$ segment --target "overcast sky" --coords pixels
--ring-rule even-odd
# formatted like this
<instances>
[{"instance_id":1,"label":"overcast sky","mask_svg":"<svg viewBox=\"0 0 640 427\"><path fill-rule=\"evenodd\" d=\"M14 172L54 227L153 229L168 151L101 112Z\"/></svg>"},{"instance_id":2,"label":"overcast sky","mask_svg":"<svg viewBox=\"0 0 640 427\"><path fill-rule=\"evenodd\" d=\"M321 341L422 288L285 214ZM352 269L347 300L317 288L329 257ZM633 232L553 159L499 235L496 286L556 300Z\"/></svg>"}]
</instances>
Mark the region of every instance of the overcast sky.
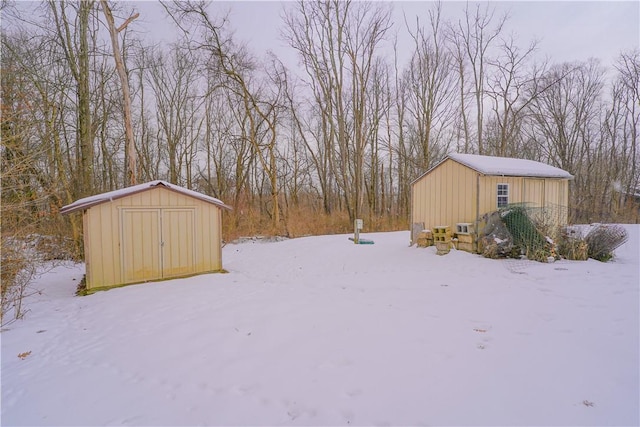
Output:
<instances>
[{"instance_id":1,"label":"overcast sky","mask_svg":"<svg viewBox=\"0 0 640 427\"><path fill-rule=\"evenodd\" d=\"M621 49L629 49L640 46L640 1L619 2L607 1L596 2L538 1L536 2L491 2L498 14L505 12L510 14L507 30L516 34L523 43L536 38L540 39L540 52L549 55L553 61L563 61L582 60L595 56L607 63L618 54ZM292 4L273 2L239 2L232 4L220 2L232 10L231 20L239 36L264 49L276 43L280 25L279 14L283 6L293 6ZM422 16L426 23L427 11L433 6L433 2L421 1L393 2L395 22L404 30L404 14L412 23L416 16ZM465 6L465 2L453 1L444 3L444 16L456 19L460 18Z\"/></svg>"},{"instance_id":2,"label":"overcast sky","mask_svg":"<svg viewBox=\"0 0 640 427\"><path fill-rule=\"evenodd\" d=\"M636 1L509 1L489 3L496 9L497 14L508 13L510 17L505 30L514 33L523 46L535 38L539 39L538 56L548 56L554 63L587 59L593 57L598 58L606 65L611 64L621 51L640 47L640 2ZM238 1L232 2L220 1L213 3L211 11L215 14L230 11L230 20L238 39L247 43L256 56L261 57L267 50L271 50L281 57L293 55L291 51L279 37L282 24L281 15L283 7L294 7L292 2L258 1ZM171 29L172 23L164 17L164 11L157 2L148 1L129 3L141 12L141 22L153 38L168 41L173 33ZM415 22L415 15L422 16L426 24L427 12L434 3L427 1L393 2L395 22L403 38L405 14L411 22ZM458 1L444 1L445 18L459 19L466 3ZM287 63L291 64L292 58L281 58Z\"/></svg>"},{"instance_id":3,"label":"overcast sky","mask_svg":"<svg viewBox=\"0 0 640 427\"><path fill-rule=\"evenodd\" d=\"M514 34L523 47L535 38L539 40L538 57L549 57L553 63L599 58L605 66L611 64L620 52L640 47L640 0L623 1L505 1L481 2L495 8L497 15L508 13L510 17L504 31ZM256 56L260 57L270 49L288 64L293 63L292 52L280 38L282 23L281 15L284 8L292 8L296 5L290 1L213 1L210 11L214 15L223 15L229 11L230 22L238 40L245 42ZM156 1L122 1L142 14L129 28L153 40L166 43L176 36L177 32L173 23L166 15L162 6ZM407 45L411 43L404 24L404 16L412 23L418 15L426 25L428 11L435 3L431 1L392 1L394 11L393 18L401 40ZM460 1L445 1L443 5L444 18L456 21L462 17L466 2Z\"/></svg>"},{"instance_id":4,"label":"overcast sky","mask_svg":"<svg viewBox=\"0 0 640 427\"><path fill-rule=\"evenodd\" d=\"M505 28L506 34L513 33L521 46L525 48L534 38L539 40L537 59L549 58L553 63L572 61L582 61L592 58L599 58L604 66L610 66L621 52L640 47L640 1L630 1L498 1L489 3L495 10L497 16L507 12L510 16ZM247 43L252 53L260 58L270 49L288 66L295 66L297 61L292 50L280 38L282 23L281 15L284 8L296 7L291 1L215 1L211 6L211 14L219 16L229 13L230 22L237 40ZM127 5L139 11L141 15L134 30L160 42L169 42L177 33L171 20L167 18L161 5L155 1L130 1ZM399 35L400 45L408 46L400 54L400 65L404 67L409 58L411 43L404 24L404 16L411 22L415 22L415 17L420 16L422 22L427 23L427 13L434 3L430 1L393 1L393 18ZM444 18L456 21L462 17L466 2L458 1L444 1L443 12Z\"/></svg>"}]
</instances>

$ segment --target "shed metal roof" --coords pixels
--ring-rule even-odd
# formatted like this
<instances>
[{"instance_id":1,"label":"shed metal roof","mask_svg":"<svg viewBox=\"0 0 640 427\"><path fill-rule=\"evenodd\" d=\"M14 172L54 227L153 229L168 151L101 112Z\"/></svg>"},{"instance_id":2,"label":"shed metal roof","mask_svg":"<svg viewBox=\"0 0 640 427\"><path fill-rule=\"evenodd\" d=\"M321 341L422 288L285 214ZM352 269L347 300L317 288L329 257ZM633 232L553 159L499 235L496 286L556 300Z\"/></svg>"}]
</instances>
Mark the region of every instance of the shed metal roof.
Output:
<instances>
[{"instance_id":1,"label":"shed metal roof","mask_svg":"<svg viewBox=\"0 0 640 427\"><path fill-rule=\"evenodd\" d=\"M141 192L146 191L159 186L162 186L168 189L215 205L221 208L230 210L233 209L218 199L189 189L172 184L162 180L157 180L136 185L121 189L83 198L61 208L60 211L61 214L67 214L81 210L85 210L93 206Z\"/></svg>"},{"instance_id":2,"label":"shed metal roof","mask_svg":"<svg viewBox=\"0 0 640 427\"><path fill-rule=\"evenodd\" d=\"M496 157L490 156L469 154L451 153L448 157L481 173L487 175L512 176L525 176L536 177L559 178L573 179L573 175L562 169L543 163L531 160L515 158Z\"/></svg>"},{"instance_id":3,"label":"shed metal roof","mask_svg":"<svg viewBox=\"0 0 640 427\"><path fill-rule=\"evenodd\" d=\"M495 176L517 176L547 178L555 178L574 179L573 175L562 169L540 162L526 159L499 157L471 154L451 153L440 162L412 182L414 183L419 180L448 159L455 161L468 167L484 175Z\"/></svg>"}]
</instances>

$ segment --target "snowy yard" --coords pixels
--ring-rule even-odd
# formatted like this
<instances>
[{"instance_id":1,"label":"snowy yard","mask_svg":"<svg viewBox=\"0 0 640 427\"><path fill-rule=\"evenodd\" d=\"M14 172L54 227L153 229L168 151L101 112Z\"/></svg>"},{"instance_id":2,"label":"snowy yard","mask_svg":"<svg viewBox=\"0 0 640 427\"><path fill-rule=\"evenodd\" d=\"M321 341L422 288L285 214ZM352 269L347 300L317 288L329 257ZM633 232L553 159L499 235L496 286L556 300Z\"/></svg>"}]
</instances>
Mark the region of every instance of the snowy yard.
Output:
<instances>
[{"instance_id":1,"label":"snowy yard","mask_svg":"<svg viewBox=\"0 0 640 427\"><path fill-rule=\"evenodd\" d=\"M83 265L56 268L40 278L37 286L44 292L28 301L26 318L12 324L0 334L2 349L2 425L620 425L639 425L639 416L639 226L629 226L630 241L617 250L613 262L563 261L547 264L486 259L460 251L437 257L433 248L408 247L409 232L367 234L376 244L353 246L346 235L302 238L272 243L227 244L222 253L226 273L119 288L85 297L72 296L83 273Z\"/></svg>"}]
</instances>

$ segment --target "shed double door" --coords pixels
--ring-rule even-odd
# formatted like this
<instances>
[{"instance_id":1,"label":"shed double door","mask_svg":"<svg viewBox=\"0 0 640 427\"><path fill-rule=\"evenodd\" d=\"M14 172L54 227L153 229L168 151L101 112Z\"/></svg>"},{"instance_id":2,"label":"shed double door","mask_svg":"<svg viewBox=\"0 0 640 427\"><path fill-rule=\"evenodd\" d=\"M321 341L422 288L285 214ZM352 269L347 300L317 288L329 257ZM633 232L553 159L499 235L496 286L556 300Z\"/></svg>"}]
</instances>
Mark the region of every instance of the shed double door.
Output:
<instances>
[{"instance_id":1,"label":"shed double door","mask_svg":"<svg viewBox=\"0 0 640 427\"><path fill-rule=\"evenodd\" d=\"M125 283L139 282L187 275L195 272L194 244L195 240L195 208L147 208L143 209L122 209L121 252L121 260L123 279Z\"/></svg>"}]
</instances>

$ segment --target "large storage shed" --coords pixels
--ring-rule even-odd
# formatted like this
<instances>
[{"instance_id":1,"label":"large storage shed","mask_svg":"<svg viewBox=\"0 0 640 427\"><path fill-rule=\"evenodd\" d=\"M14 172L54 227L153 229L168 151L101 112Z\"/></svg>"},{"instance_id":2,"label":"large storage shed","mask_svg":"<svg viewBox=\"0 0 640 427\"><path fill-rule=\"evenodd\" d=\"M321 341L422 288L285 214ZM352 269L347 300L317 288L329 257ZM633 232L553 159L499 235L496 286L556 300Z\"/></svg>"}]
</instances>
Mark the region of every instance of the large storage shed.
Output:
<instances>
[{"instance_id":1,"label":"large storage shed","mask_svg":"<svg viewBox=\"0 0 640 427\"><path fill-rule=\"evenodd\" d=\"M533 207L554 208L560 213L558 221L563 224L567 224L568 188L568 181L574 177L564 170L542 163L530 160L455 153L449 155L439 163L412 182L411 224L424 224L424 228L431 229L435 227L448 226L454 231L459 223L474 223L476 231L482 215L512 203L525 203ZM412 241L415 242L416 236L412 235Z\"/></svg>"},{"instance_id":2,"label":"large storage shed","mask_svg":"<svg viewBox=\"0 0 640 427\"><path fill-rule=\"evenodd\" d=\"M62 214L83 211L83 234L86 269L86 290L218 271L222 269L221 244L221 211L230 208L218 199L162 181L154 181L81 199L60 209Z\"/></svg>"}]
</instances>

